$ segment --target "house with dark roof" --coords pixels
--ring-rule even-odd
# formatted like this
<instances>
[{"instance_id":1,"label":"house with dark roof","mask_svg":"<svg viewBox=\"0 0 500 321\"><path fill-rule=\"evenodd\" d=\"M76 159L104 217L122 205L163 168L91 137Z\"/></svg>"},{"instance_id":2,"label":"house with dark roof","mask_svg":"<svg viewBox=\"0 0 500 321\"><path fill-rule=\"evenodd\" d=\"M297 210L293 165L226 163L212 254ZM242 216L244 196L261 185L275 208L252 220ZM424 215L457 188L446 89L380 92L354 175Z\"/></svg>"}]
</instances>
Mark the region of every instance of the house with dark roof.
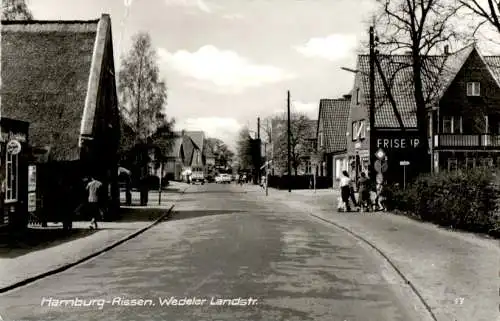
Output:
<instances>
[{"instance_id":1,"label":"house with dark roof","mask_svg":"<svg viewBox=\"0 0 500 321\"><path fill-rule=\"evenodd\" d=\"M425 57L426 65L423 74L423 91L427 106L429 150L425 166L435 171L486 166L500 165L500 56L484 56L474 43L454 53ZM416 164L415 156L419 146L419 140L410 55L377 55L384 75L391 88L391 92L400 121L383 85L381 74L376 70L375 89L375 130L369 131L369 55L359 55L350 109L347 132L349 162L352 173L366 171L369 165L369 141L374 138L376 149L384 152L387 165L384 174L388 180L401 181L404 175L409 177L416 175L421 164ZM400 164L405 161L410 164L404 168Z\"/></svg>"},{"instance_id":2,"label":"house with dark roof","mask_svg":"<svg viewBox=\"0 0 500 321\"><path fill-rule=\"evenodd\" d=\"M190 171L197 170L206 171L204 152L205 136L204 132L200 131L184 131L174 133L175 135L173 147L167 157L166 164L166 174L170 179L177 180L185 180L187 175Z\"/></svg>"},{"instance_id":3,"label":"house with dark roof","mask_svg":"<svg viewBox=\"0 0 500 321\"><path fill-rule=\"evenodd\" d=\"M117 180L118 168L118 151L120 139L120 119L117 100L110 15L104 14L99 19L88 21L2 21L1 64L2 87L0 92L2 100L2 116L28 122L30 130L30 143L33 147L39 170L37 188L43 201L45 212L50 213L63 209L66 216L75 204L81 201L75 193L68 195L67 191L80 185L83 176L92 175L103 183L103 200L110 210L116 210L119 205L119 193ZM61 204L66 199L73 199L67 207Z\"/></svg>"},{"instance_id":4,"label":"house with dark roof","mask_svg":"<svg viewBox=\"0 0 500 321\"><path fill-rule=\"evenodd\" d=\"M346 137L351 95L344 95L344 97L339 99L321 99L319 105L319 111L317 125L317 149L321 157L321 162L318 169L318 176L324 176L332 178L332 185L336 185L340 177L342 170L347 170L347 141Z\"/></svg>"}]
</instances>

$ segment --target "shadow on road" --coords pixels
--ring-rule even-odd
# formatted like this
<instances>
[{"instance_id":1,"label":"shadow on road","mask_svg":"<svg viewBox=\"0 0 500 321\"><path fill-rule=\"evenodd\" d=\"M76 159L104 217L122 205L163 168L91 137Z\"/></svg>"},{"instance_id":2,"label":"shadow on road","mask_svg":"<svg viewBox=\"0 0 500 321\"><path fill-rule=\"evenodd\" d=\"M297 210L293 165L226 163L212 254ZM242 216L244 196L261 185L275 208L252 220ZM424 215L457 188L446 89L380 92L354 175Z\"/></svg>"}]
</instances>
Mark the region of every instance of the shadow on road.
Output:
<instances>
[{"instance_id":1,"label":"shadow on road","mask_svg":"<svg viewBox=\"0 0 500 321\"><path fill-rule=\"evenodd\" d=\"M120 210L120 217L114 222L149 222L155 221L168 212L169 208L161 208L139 207L131 207L125 208L121 207Z\"/></svg>"},{"instance_id":2,"label":"shadow on road","mask_svg":"<svg viewBox=\"0 0 500 321\"><path fill-rule=\"evenodd\" d=\"M248 211L236 210L182 210L178 211L174 210L172 217L168 220L172 221L179 220L196 218L208 216L234 214L245 213Z\"/></svg>"},{"instance_id":3,"label":"shadow on road","mask_svg":"<svg viewBox=\"0 0 500 321\"><path fill-rule=\"evenodd\" d=\"M76 239L88 236L96 232L96 230L86 229L73 229L69 231L64 230L61 228L29 228L23 232L14 235L4 234L0 235L0 258L13 258L27 254L39 250L48 248L72 241Z\"/></svg>"}]
</instances>

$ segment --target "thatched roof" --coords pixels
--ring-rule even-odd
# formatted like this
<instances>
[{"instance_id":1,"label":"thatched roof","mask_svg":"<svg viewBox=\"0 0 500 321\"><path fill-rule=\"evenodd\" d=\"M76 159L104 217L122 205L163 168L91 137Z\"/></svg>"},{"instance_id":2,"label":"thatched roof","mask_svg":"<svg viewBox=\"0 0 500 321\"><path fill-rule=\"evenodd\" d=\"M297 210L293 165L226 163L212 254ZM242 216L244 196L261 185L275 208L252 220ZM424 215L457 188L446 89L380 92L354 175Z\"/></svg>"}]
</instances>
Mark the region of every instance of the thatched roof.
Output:
<instances>
[{"instance_id":1,"label":"thatched roof","mask_svg":"<svg viewBox=\"0 0 500 321\"><path fill-rule=\"evenodd\" d=\"M49 147L52 160L74 160L80 157L79 141L82 127L82 120L87 100L92 61L100 58L94 52L94 48L102 48L103 37L99 35L99 20L85 21L33 21L2 21L1 66L2 87L1 91L2 103L2 116L30 122L30 142L37 147ZM109 16L103 15L105 23L109 23Z\"/></svg>"}]
</instances>

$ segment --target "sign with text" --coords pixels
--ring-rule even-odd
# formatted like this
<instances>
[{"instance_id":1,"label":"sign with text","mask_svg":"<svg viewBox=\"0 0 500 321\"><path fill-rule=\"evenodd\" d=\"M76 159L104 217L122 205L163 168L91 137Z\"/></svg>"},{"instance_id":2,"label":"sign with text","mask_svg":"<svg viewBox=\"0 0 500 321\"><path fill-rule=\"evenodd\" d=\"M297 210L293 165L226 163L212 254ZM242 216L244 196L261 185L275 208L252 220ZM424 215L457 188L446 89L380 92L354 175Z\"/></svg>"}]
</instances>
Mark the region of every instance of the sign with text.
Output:
<instances>
[{"instance_id":1,"label":"sign with text","mask_svg":"<svg viewBox=\"0 0 500 321\"><path fill-rule=\"evenodd\" d=\"M36 167L35 165L31 165L29 166L28 167L28 192L32 192L36 191Z\"/></svg>"},{"instance_id":2,"label":"sign with text","mask_svg":"<svg viewBox=\"0 0 500 321\"><path fill-rule=\"evenodd\" d=\"M406 137L392 137L390 138L377 138L376 143L376 147L378 148L391 149L403 149L418 148L420 144L420 139L416 137L415 138L411 137L406 138Z\"/></svg>"},{"instance_id":3,"label":"sign with text","mask_svg":"<svg viewBox=\"0 0 500 321\"><path fill-rule=\"evenodd\" d=\"M36 193L32 192L33 193L28 193L28 212L35 212L36 210L36 204L37 200L36 197Z\"/></svg>"},{"instance_id":4,"label":"sign with text","mask_svg":"<svg viewBox=\"0 0 500 321\"><path fill-rule=\"evenodd\" d=\"M402 166L406 166L410 165L410 162L408 161L400 161L400 165Z\"/></svg>"}]
</instances>

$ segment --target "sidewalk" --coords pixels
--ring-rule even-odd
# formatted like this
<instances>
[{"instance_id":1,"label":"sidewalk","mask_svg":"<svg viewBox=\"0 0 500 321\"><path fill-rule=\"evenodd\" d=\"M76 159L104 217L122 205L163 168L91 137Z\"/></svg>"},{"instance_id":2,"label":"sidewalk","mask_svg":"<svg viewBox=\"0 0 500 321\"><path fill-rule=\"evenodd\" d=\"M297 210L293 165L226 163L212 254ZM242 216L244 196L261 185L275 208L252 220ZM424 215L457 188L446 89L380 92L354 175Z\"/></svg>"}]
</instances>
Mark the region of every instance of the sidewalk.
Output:
<instances>
[{"instance_id":1,"label":"sidewalk","mask_svg":"<svg viewBox=\"0 0 500 321\"><path fill-rule=\"evenodd\" d=\"M134 221L101 222L98 230L86 236L64 243L50 247L42 248L42 249L18 256L12 253L0 257L0 289L8 287L12 285L78 261L102 250L137 232L151 225L155 221L144 219L146 220ZM179 193L167 193L164 195L161 207L150 202L151 206L141 208L154 208L165 211L169 209L175 202L181 198L183 194ZM89 223L87 222L73 222L73 229L89 229ZM130 208L141 210L139 206L135 206ZM182 190L188 186L183 186Z\"/></svg>"},{"instance_id":2,"label":"sidewalk","mask_svg":"<svg viewBox=\"0 0 500 321\"><path fill-rule=\"evenodd\" d=\"M336 198L326 194L306 195L292 192L271 190L268 197L264 194L257 196L264 202L274 202L279 201L293 209L300 208L310 214L334 224L353 233L381 251L400 271L421 295L439 320L460 321L464 320L486 321L499 320L499 298L498 281L500 261L500 249L498 240L468 233L448 231L428 223L417 222L409 218L388 213L337 213L336 208Z\"/></svg>"}]
</instances>

